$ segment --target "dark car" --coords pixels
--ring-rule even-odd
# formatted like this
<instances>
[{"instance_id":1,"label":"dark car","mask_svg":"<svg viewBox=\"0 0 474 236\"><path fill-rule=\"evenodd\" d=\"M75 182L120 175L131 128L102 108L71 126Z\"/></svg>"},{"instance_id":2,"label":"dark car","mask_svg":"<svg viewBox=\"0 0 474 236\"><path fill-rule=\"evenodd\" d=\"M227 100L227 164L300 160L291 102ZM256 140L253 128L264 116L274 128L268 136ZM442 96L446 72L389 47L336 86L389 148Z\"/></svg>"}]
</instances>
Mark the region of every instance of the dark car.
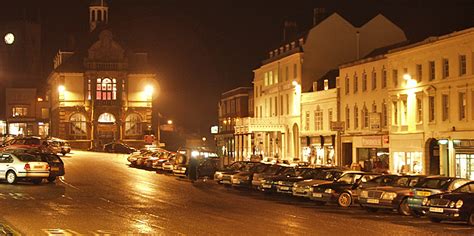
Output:
<instances>
[{"instance_id":1,"label":"dark car","mask_svg":"<svg viewBox=\"0 0 474 236\"><path fill-rule=\"evenodd\" d=\"M417 216L423 215L427 212L427 207L422 205L423 199L428 197L434 194L438 194L452 191L470 181L467 179L453 177L433 176L435 177L428 177L417 183L413 188L413 192L407 201L411 211L412 215Z\"/></svg>"},{"instance_id":2,"label":"dark car","mask_svg":"<svg viewBox=\"0 0 474 236\"><path fill-rule=\"evenodd\" d=\"M263 163L259 162L245 162L236 170L231 170L225 171L221 173L221 180L220 182L225 185L232 185L232 177L240 172L246 172L253 168L254 167Z\"/></svg>"},{"instance_id":3,"label":"dark car","mask_svg":"<svg viewBox=\"0 0 474 236\"><path fill-rule=\"evenodd\" d=\"M269 184L270 180L272 183L272 189L276 189L275 190L280 193L291 194L293 193L293 187L295 183L305 180L312 179L323 179L322 171L333 169L330 167L317 167L315 168L303 167L295 169L295 171L281 175L272 179L268 180L263 184ZM262 189L266 189L264 188L269 186L266 186L262 184Z\"/></svg>"},{"instance_id":4,"label":"dark car","mask_svg":"<svg viewBox=\"0 0 474 236\"><path fill-rule=\"evenodd\" d=\"M469 225L474 226L474 180L465 184L449 193L445 193L433 195L423 200L423 205L427 207L428 209L426 214L432 222L440 222L443 220L466 221Z\"/></svg>"},{"instance_id":5,"label":"dark car","mask_svg":"<svg viewBox=\"0 0 474 236\"><path fill-rule=\"evenodd\" d=\"M328 169L330 170L325 170L318 175L317 177L310 179L302 180L297 182L293 184L292 190L293 192L293 196L297 197L301 197L310 198L312 195L312 187L321 184L331 183L335 181L342 176L346 174L353 173L355 172L353 171L344 170L338 169ZM355 173L360 173L360 171L356 172Z\"/></svg>"},{"instance_id":6,"label":"dark car","mask_svg":"<svg viewBox=\"0 0 474 236\"><path fill-rule=\"evenodd\" d=\"M290 173L294 173L295 169L295 166L291 166L286 164L275 164L273 165L272 165L264 171L260 173L254 173L251 184L254 189L258 189L260 186L262 180L266 178L277 176L283 174Z\"/></svg>"},{"instance_id":7,"label":"dark car","mask_svg":"<svg viewBox=\"0 0 474 236\"><path fill-rule=\"evenodd\" d=\"M54 154L41 153L40 155L42 160L48 163L50 167L50 174L48 178L46 179L50 182L54 182L58 176L64 176L65 174L65 170L63 161L61 159L58 155Z\"/></svg>"},{"instance_id":8,"label":"dark car","mask_svg":"<svg viewBox=\"0 0 474 236\"><path fill-rule=\"evenodd\" d=\"M217 170L214 175L214 180L218 182L217 183L221 184L223 176L227 174L234 174L241 170L242 170L247 166L255 165L256 164L260 162L241 161L237 161L227 166L223 169L221 170Z\"/></svg>"},{"instance_id":9,"label":"dark car","mask_svg":"<svg viewBox=\"0 0 474 236\"><path fill-rule=\"evenodd\" d=\"M337 180L332 183L318 185L313 187L312 195L310 199L322 204L329 202L333 202L337 203L340 207L348 207L354 202L353 200L357 198L357 190L360 185L367 182L376 177L380 175L376 173L355 172L353 173L349 173L342 176Z\"/></svg>"},{"instance_id":10,"label":"dark car","mask_svg":"<svg viewBox=\"0 0 474 236\"><path fill-rule=\"evenodd\" d=\"M250 187L252 182L253 176L256 173L261 173L265 171L269 168L270 168L271 164L260 163L260 164L254 166L247 171L242 171L238 173L231 176L232 186L235 187Z\"/></svg>"},{"instance_id":11,"label":"dark car","mask_svg":"<svg viewBox=\"0 0 474 236\"><path fill-rule=\"evenodd\" d=\"M126 144L118 142L110 142L112 143L108 143L103 146L103 151L111 153L115 153L130 154L137 151L135 148L131 147Z\"/></svg>"},{"instance_id":12,"label":"dark car","mask_svg":"<svg viewBox=\"0 0 474 236\"><path fill-rule=\"evenodd\" d=\"M410 176L392 176L380 176L370 181L359 189L358 200L360 205L368 211L373 212L379 209L394 209L403 215L410 215L411 213L407 200L409 196L413 193L411 189L420 181L426 177L418 175ZM384 182L377 187L371 186L370 182L378 182L376 181Z\"/></svg>"}]
</instances>

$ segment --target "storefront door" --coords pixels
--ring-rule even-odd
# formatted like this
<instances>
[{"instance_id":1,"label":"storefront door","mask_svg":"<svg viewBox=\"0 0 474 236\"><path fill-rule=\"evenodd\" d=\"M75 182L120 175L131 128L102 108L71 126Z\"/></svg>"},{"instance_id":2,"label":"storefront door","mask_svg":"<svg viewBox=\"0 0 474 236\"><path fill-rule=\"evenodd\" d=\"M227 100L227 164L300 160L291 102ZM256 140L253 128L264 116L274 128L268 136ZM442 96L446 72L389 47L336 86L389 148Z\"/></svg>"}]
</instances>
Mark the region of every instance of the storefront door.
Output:
<instances>
[{"instance_id":1,"label":"storefront door","mask_svg":"<svg viewBox=\"0 0 474 236\"><path fill-rule=\"evenodd\" d=\"M465 154L459 153L461 154L456 154L456 177L466 178L469 179L474 180L474 154Z\"/></svg>"}]
</instances>

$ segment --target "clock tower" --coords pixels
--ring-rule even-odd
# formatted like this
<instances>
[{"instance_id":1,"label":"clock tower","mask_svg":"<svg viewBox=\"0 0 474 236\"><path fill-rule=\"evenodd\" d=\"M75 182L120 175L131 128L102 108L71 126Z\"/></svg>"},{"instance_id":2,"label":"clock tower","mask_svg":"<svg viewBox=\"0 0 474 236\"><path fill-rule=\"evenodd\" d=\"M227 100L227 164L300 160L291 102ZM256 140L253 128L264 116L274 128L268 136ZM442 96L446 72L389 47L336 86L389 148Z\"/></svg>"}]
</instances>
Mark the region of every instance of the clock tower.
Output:
<instances>
[{"instance_id":1,"label":"clock tower","mask_svg":"<svg viewBox=\"0 0 474 236\"><path fill-rule=\"evenodd\" d=\"M108 23L108 16L109 18L108 9L108 5L106 1L104 0L93 0L90 5L89 8L89 20L90 32L94 31L99 25Z\"/></svg>"}]
</instances>

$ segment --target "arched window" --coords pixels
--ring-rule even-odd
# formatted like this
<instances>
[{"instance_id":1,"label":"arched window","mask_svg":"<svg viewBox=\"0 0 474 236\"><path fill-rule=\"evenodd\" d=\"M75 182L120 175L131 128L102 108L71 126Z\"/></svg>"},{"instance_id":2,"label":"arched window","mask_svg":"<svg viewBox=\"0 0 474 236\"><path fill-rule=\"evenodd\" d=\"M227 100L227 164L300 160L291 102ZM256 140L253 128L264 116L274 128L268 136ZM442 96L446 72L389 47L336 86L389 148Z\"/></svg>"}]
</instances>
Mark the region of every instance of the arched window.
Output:
<instances>
[{"instance_id":1,"label":"arched window","mask_svg":"<svg viewBox=\"0 0 474 236\"><path fill-rule=\"evenodd\" d=\"M70 126L69 133L70 135L75 137L76 138L86 138L87 136L87 125L86 118L83 114L79 113L74 113L70 118Z\"/></svg>"},{"instance_id":2,"label":"arched window","mask_svg":"<svg viewBox=\"0 0 474 236\"><path fill-rule=\"evenodd\" d=\"M128 136L132 136L141 135L142 133L142 128L140 123L141 121L140 115L133 113L126 117L125 124L125 135Z\"/></svg>"},{"instance_id":3,"label":"arched window","mask_svg":"<svg viewBox=\"0 0 474 236\"><path fill-rule=\"evenodd\" d=\"M116 120L113 114L107 113L103 113L99 116L98 121L100 123L114 123Z\"/></svg>"},{"instance_id":4,"label":"arched window","mask_svg":"<svg viewBox=\"0 0 474 236\"><path fill-rule=\"evenodd\" d=\"M117 89L116 80L117 79L103 78L105 79L98 78L97 80L96 93L96 100L116 100Z\"/></svg>"}]
</instances>

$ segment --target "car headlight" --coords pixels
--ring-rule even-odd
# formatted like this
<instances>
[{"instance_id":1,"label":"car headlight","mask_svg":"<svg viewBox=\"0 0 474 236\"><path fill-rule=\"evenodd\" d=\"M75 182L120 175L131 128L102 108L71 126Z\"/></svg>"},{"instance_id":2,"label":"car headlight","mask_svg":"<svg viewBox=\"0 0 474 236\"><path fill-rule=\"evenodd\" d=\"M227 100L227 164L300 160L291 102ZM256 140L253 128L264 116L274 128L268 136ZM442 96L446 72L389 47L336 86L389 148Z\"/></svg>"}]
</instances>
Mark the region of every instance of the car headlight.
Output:
<instances>
[{"instance_id":1,"label":"car headlight","mask_svg":"<svg viewBox=\"0 0 474 236\"><path fill-rule=\"evenodd\" d=\"M382 195L382 199L388 200L392 200L397 197L397 194L393 192L386 192Z\"/></svg>"},{"instance_id":2,"label":"car headlight","mask_svg":"<svg viewBox=\"0 0 474 236\"><path fill-rule=\"evenodd\" d=\"M364 198L368 198L368 191L361 191L360 196L360 197Z\"/></svg>"},{"instance_id":3,"label":"car headlight","mask_svg":"<svg viewBox=\"0 0 474 236\"><path fill-rule=\"evenodd\" d=\"M330 194L334 192L335 191L329 188L327 189L325 189L325 193L326 193Z\"/></svg>"},{"instance_id":4,"label":"car headlight","mask_svg":"<svg viewBox=\"0 0 474 236\"><path fill-rule=\"evenodd\" d=\"M455 201L451 201L449 204L450 209L451 208L454 208L456 203Z\"/></svg>"},{"instance_id":5,"label":"car headlight","mask_svg":"<svg viewBox=\"0 0 474 236\"><path fill-rule=\"evenodd\" d=\"M459 209L460 208L462 207L463 203L463 201L462 200L458 200L456 203L455 207Z\"/></svg>"},{"instance_id":6,"label":"car headlight","mask_svg":"<svg viewBox=\"0 0 474 236\"><path fill-rule=\"evenodd\" d=\"M423 198L422 203L422 205L428 205L429 201L428 198Z\"/></svg>"},{"instance_id":7,"label":"car headlight","mask_svg":"<svg viewBox=\"0 0 474 236\"><path fill-rule=\"evenodd\" d=\"M293 184L293 188L299 187L298 186L296 182L294 183Z\"/></svg>"},{"instance_id":8,"label":"car headlight","mask_svg":"<svg viewBox=\"0 0 474 236\"><path fill-rule=\"evenodd\" d=\"M314 190L314 188L313 187L309 187L309 192L313 192Z\"/></svg>"},{"instance_id":9,"label":"car headlight","mask_svg":"<svg viewBox=\"0 0 474 236\"><path fill-rule=\"evenodd\" d=\"M260 182L262 184L268 182L267 180L263 179L261 179Z\"/></svg>"}]
</instances>

